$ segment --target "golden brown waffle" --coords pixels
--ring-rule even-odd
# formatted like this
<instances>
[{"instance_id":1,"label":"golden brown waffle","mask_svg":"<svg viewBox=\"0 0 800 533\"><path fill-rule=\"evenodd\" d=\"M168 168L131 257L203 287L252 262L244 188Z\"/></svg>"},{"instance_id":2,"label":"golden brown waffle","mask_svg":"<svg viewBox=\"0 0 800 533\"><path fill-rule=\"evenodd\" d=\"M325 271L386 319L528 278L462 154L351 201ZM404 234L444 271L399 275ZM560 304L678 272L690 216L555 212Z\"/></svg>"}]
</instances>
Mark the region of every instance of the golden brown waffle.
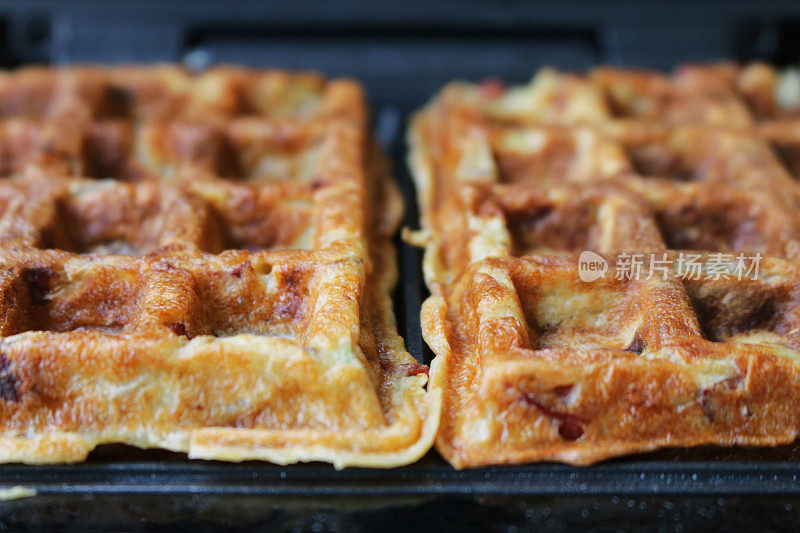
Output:
<instances>
[{"instance_id":1,"label":"golden brown waffle","mask_svg":"<svg viewBox=\"0 0 800 533\"><path fill-rule=\"evenodd\" d=\"M585 465L613 456L667 446L724 445L775 445L795 440L800 422L800 244L800 188L791 176L796 127L791 126L800 104L800 83L763 65L683 67L670 77L653 73L599 69L583 77L543 69L528 86L506 88L497 82L449 85L412 121L410 164L419 190L423 230L412 237L425 246L424 273L432 294L422 309L423 334L435 353L429 388L444 394L437 448L456 467L531 461L559 461ZM578 255L586 250L598 269L606 264L605 276L582 275Z\"/></svg>"},{"instance_id":2,"label":"golden brown waffle","mask_svg":"<svg viewBox=\"0 0 800 533\"><path fill-rule=\"evenodd\" d=\"M357 84L345 80L327 81L312 75L221 69L194 76L174 67L143 69L31 69L4 74L0 79L0 173L0 297L2 301L0 356L0 460L39 463L83 460L97 444L116 443L183 451L196 458L234 460L263 459L279 463L319 460L336 464L386 467L413 462L430 448L437 425L436 399L423 391L428 371L406 352L395 328L389 293L397 276L390 238L398 224L402 206L383 159L367 134L363 96Z\"/></svg>"}]
</instances>

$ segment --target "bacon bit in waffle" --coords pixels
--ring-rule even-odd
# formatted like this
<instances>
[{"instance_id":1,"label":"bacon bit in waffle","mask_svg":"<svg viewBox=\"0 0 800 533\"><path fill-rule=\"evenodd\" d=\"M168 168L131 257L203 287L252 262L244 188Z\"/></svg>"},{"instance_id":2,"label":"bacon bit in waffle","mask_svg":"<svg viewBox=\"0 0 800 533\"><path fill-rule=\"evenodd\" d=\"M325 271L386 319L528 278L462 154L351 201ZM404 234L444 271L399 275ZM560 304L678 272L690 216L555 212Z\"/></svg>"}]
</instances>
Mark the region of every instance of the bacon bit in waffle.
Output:
<instances>
[{"instance_id":1,"label":"bacon bit in waffle","mask_svg":"<svg viewBox=\"0 0 800 533\"><path fill-rule=\"evenodd\" d=\"M629 346L624 350L634 354L641 355L646 347L645 342L641 338L638 333L634 337Z\"/></svg>"},{"instance_id":2,"label":"bacon bit in waffle","mask_svg":"<svg viewBox=\"0 0 800 533\"><path fill-rule=\"evenodd\" d=\"M715 412L716 408L714 404L714 395L718 393L732 392L741 389L745 377L741 375L736 375L723 380L713 385L712 387L704 389L698 394L698 403L701 407L703 413L710 423L714 423L717 417Z\"/></svg>"},{"instance_id":3,"label":"bacon bit in waffle","mask_svg":"<svg viewBox=\"0 0 800 533\"><path fill-rule=\"evenodd\" d=\"M310 187L312 191L314 191L325 188L330 184L327 180L319 179L315 179L310 183Z\"/></svg>"},{"instance_id":4,"label":"bacon bit in waffle","mask_svg":"<svg viewBox=\"0 0 800 533\"><path fill-rule=\"evenodd\" d=\"M522 392L519 397L524 404L530 406L534 407L540 411L546 416L555 420L558 422L558 432L565 440L576 440L581 437L584 433L583 425L589 424L589 420L583 417L560 411L548 406L539 400L531 393Z\"/></svg>"},{"instance_id":5,"label":"bacon bit in waffle","mask_svg":"<svg viewBox=\"0 0 800 533\"><path fill-rule=\"evenodd\" d=\"M556 387L551 390L557 397L561 398L565 398L571 394L574 389L574 384L570 384L566 385L561 385Z\"/></svg>"},{"instance_id":6,"label":"bacon bit in waffle","mask_svg":"<svg viewBox=\"0 0 800 533\"><path fill-rule=\"evenodd\" d=\"M20 399L18 388L18 377L10 369L11 363L5 355L0 352L0 399L5 400L3 401L18 403Z\"/></svg>"},{"instance_id":7,"label":"bacon bit in waffle","mask_svg":"<svg viewBox=\"0 0 800 533\"><path fill-rule=\"evenodd\" d=\"M290 272L282 276L282 283L284 287L284 291L276 304L274 312L277 317L284 319L297 317L303 307L304 301L303 292L306 290L303 284L304 273L299 269L292 269Z\"/></svg>"},{"instance_id":8,"label":"bacon bit in waffle","mask_svg":"<svg viewBox=\"0 0 800 533\"><path fill-rule=\"evenodd\" d=\"M429 370L429 366L414 362L412 363L382 363L382 369L386 372L390 374L406 376L415 376L421 374L428 374Z\"/></svg>"},{"instance_id":9,"label":"bacon bit in waffle","mask_svg":"<svg viewBox=\"0 0 800 533\"><path fill-rule=\"evenodd\" d=\"M487 79L480 82L478 86L478 89L481 95L485 98L493 99L501 96L505 92L506 88L503 81L496 79Z\"/></svg>"},{"instance_id":10,"label":"bacon bit in waffle","mask_svg":"<svg viewBox=\"0 0 800 533\"><path fill-rule=\"evenodd\" d=\"M187 332L186 325L182 323L169 323L168 326L176 335L181 336L187 336Z\"/></svg>"},{"instance_id":11,"label":"bacon bit in waffle","mask_svg":"<svg viewBox=\"0 0 800 533\"><path fill-rule=\"evenodd\" d=\"M55 274L50 268L37 268L26 269L24 273L24 278L28 286L31 299L35 304L44 305L49 301L48 294L50 290L51 281Z\"/></svg>"},{"instance_id":12,"label":"bacon bit in waffle","mask_svg":"<svg viewBox=\"0 0 800 533\"><path fill-rule=\"evenodd\" d=\"M249 261L247 261L242 263L235 268L231 271L231 275L236 278L241 278L243 274L247 271L252 271L253 267Z\"/></svg>"}]
</instances>

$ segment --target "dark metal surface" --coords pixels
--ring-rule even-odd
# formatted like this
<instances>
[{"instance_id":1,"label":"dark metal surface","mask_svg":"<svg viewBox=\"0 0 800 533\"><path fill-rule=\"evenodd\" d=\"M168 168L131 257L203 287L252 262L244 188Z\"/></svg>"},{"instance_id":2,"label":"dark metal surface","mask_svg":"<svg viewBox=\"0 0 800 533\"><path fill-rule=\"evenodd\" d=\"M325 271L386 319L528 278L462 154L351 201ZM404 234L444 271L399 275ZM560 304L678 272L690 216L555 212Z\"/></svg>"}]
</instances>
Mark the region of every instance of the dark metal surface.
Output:
<instances>
[{"instance_id":1,"label":"dark metal surface","mask_svg":"<svg viewBox=\"0 0 800 533\"><path fill-rule=\"evenodd\" d=\"M790 462L749 463L715 449L700 450L714 460L684 462L678 454L632 458L587 468L574 468L561 465L535 465L454 471L432 453L417 464L396 470L347 469L339 472L322 463L284 467L260 463L231 464L212 462L187 461L179 454L156 451L147 452L124 447L102 447L87 464L55 466L4 465L0 470L2 485L21 485L36 489L37 497L0 502L0 527L124 530L143 528L193 530L248 528L309 531L360 530L406 531L421 528L473 531L508 531L546 528L556 530L647 530L657 524L662 531L748 529L792 531L800 510L797 466ZM776 450L790 457L794 450Z\"/></svg>"},{"instance_id":2,"label":"dark metal surface","mask_svg":"<svg viewBox=\"0 0 800 533\"><path fill-rule=\"evenodd\" d=\"M96 459L80 465L38 466L3 465L0 474L4 485L21 485L35 489L39 495L77 494L107 495L112 494L202 494L252 496L313 497L359 497L386 498L440 496L479 496L484 497L582 495L610 496L661 495L800 495L800 470L794 463L764 462L755 465L733 461L715 462L668 462L644 459L623 461L582 468L553 464L486 468L456 471L432 453L414 465L390 471L354 468L338 471L324 464L295 465L284 467L257 462L240 464L188 461L178 457L156 460L134 450L124 450L125 459L110 461Z\"/></svg>"},{"instance_id":3,"label":"dark metal surface","mask_svg":"<svg viewBox=\"0 0 800 533\"><path fill-rule=\"evenodd\" d=\"M320 70L332 76L354 76L363 82L377 105L399 105L406 111L418 106L445 83L454 78L477 79L493 75L516 83L528 79L536 67L546 64L569 69L583 69L599 63L669 68L678 62L761 58L784 64L797 60L800 41L800 3L790 0L764 0L756 3L740 0L667 0L641 1L547 0L535 2L524 0L299 0L275 2L252 0L169 0L153 1L129 0L0 0L0 65L9 66L33 62L43 63L160 61L181 62L196 68L222 62Z\"/></svg>"},{"instance_id":4,"label":"dark metal surface","mask_svg":"<svg viewBox=\"0 0 800 533\"><path fill-rule=\"evenodd\" d=\"M497 531L714 531L795 531L800 509L800 497L710 497L674 498L642 496L502 498L446 496L387 500L366 496L357 501L335 498L297 499L209 495L201 497L165 498L160 495L110 495L101 500L75 495L68 495L16 501L0 507L0 528L51 529L54 521L62 528L77 531L142 529L172 531L256 530L261 531L379 531L383 533L417 531L459 531L474 532Z\"/></svg>"}]
</instances>

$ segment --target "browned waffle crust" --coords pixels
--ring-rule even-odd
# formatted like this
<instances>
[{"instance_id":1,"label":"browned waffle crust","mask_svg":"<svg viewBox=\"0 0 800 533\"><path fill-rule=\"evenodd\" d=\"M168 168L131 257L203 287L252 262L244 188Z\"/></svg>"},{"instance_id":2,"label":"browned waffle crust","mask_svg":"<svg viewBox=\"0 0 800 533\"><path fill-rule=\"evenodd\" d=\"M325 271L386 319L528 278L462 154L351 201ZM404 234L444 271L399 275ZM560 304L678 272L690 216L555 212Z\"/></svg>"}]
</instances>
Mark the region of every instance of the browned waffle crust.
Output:
<instances>
[{"instance_id":1,"label":"browned waffle crust","mask_svg":"<svg viewBox=\"0 0 800 533\"><path fill-rule=\"evenodd\" d=\"M338 465L391 466L412 462L429 449L437 426L435 395L425 395L426 370L405 351L396 329L388 295L397 277L390 238L399 223L401 204L384 160L367 135L364 99L358 84L345 80L326 81L315 75L220 68L196 76L172 67L145 68L25 69L0 76L0 233L0 331L0 460L36 463L82 460L99 443L119 443L189 452L190 457L229 460L263 459L280 463L321 459Z\"/></svg>"},{"instance_id":2,"label":"browned waffle crust","mask_svg":"<svg viewBox=\"0 0 800 533\"><path fill-rule=\"evenodd\" d=\"M795 440L800 424L800 223L798 173L800 78L797 72L780 73L765 65L679 68L673 75L601 69L582 77L543 69L528 86L507 88L498 83L449 85L414 119L410 134L410 162L420 195L423 230L413 237L426 246L425 275L432 294L422 310L423 333L436 354L429 387L444 394L437 447L455 467L543 460L585 464L618 455L668 446L721 445L775 445ZM624 253L644 253L648 273L650 253L670 265L661 276L617 277ZM604 255L610 263L606 277L590 282L580 281L577 254L587 249ZM740 280L730 268L722 276L712 275L711 266L721 253L734 255L733 263L752 270ZM699 255L704 275L678 268L680 253Z\"/></svg>"}]
</instances>

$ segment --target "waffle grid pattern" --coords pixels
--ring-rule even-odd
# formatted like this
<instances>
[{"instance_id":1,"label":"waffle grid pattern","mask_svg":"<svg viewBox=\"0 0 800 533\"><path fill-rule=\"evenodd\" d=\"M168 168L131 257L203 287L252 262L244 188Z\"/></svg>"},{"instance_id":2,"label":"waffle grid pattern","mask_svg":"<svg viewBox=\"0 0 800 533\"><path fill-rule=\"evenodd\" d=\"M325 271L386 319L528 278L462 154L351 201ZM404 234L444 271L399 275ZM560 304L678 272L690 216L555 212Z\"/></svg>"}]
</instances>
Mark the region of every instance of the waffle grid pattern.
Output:
<instances>
[{"instance_id":1,"label":"waffle grid pattern","mask_svg":"<svg viewBox=\"0 0 800 533\"><path fill-rule=\"evenodd\" d=\"M800 219L795 167L800 96L795 73L782 74L765 65L682 67L671 75L600 68L583 77L543 69L528 86L507 88L496 82L448 85L412 122L410 162L420 196L423 230L414 238L426 247L424 270L432 295L422 310L423 334L437 356L431 370L431 388L444 394L437 448L456 467L531 461L558 461L586 465L609 457L667 446L722 445L774 445L793 441L798 434L800 390L800 321L798 310ZM656 257L668 266L662 276L616 277L622 258L641 253L646 273ZM609 264L605 278L581 282L578 254L587 249L603 255ZM721 256L730 257L755 276L739 279L730 268L722 273L710 266ZM698 275L688 275L676 265L690 254L702 265Z\"/></svg>"},{"instance_id":2,"label":"waffle grid pattern","mask_svg":"<svg viewBox=\"0 0 800 533\"><path fill-rule=\"evenodd\" d=\"M429 448L435 431L434 398L424 392L427 371L406 352L395 328L389 293L397 277L390 238L399 223L401 204L384 160L367 133L364 98L358 85L348 80L327 81L314 75L222 68L195 75L170 67L128 68L25 69L0 75L0 298L3 302L0 324L0 460L39 463L83 460L97 444L118 443L183 451L196 458L232 460L263 459L279 463L320 460L337 465L390 466L412 462Z\"/></svg>"}]
</instances>

